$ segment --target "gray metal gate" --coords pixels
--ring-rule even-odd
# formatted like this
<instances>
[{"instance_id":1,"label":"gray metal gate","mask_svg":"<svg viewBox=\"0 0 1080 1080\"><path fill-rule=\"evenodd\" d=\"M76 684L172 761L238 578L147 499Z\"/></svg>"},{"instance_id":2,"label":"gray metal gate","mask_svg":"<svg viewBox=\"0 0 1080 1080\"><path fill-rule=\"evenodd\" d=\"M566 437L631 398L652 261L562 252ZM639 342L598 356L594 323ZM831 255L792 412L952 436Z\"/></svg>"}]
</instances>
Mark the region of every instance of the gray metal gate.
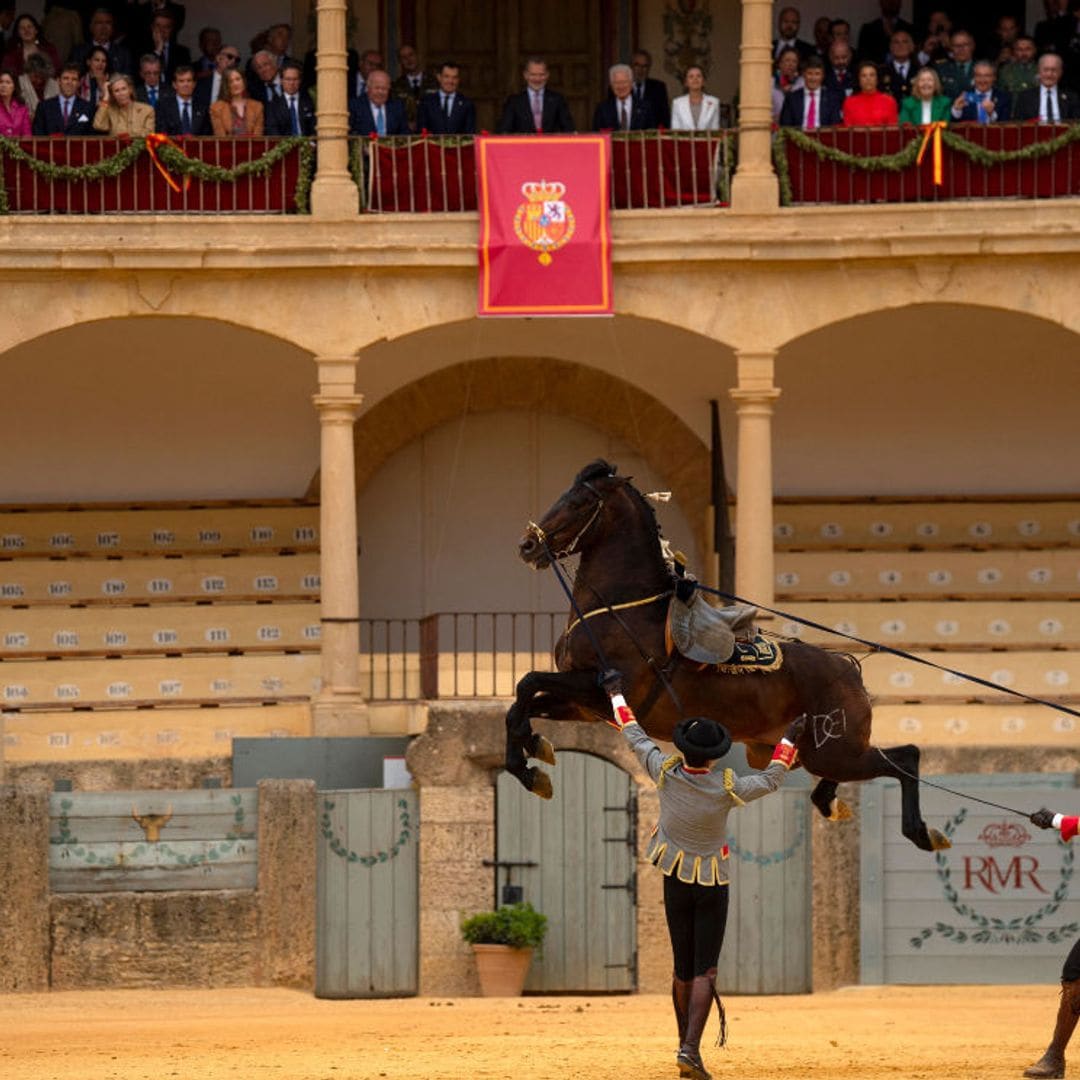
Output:
<instances>
[{"instance_id":1,"label":"gray metal gate","mask_svg":"<svg viewBox=\"0 0 1080 1080\"><path fill-rule=\"evenodd\" d=\"M548 917L548 931L541 955L534 957L525 990L535 991L630 991L636 989L636 791L629 775L613 764L583 752L559 752L554 798L547 803L526 792L514 778L503 772L497 780L497 856L501 884L509 878L522 887L523 898Z\"/></svg>"},{"instance_id":2,"label":"gray metal gate","mask_svg":"<svg viewBox=\"0 0 1080 1080\"><path fill-rule=\"evenodd\" d=\"M316 996L330 998L409 996L418 993L418 793L404 790L322 791L318 793L319 826L317 872Z\"/></svg>"},{"instance_id":3,"label":"gray metal gate","mask_svg":"<svg viewBox=\"0 0 1080 1080\"><path fill-rule=\"evenodd\" d=\"M924 819L950 836L953 848L935 853L920 852L900 834L900 786L893 780L864 784L861 805L861 982L870 983L974 984L979 983L1052 983L1058 979L1065 954L1080 933L1080 898L1071 884L1077 845L1062 844L1055 831L1042 831L1018 816L925 787L920 791ZM947 787L1030 812L1043 805L1074 814L1080 802L1073 773L934 776Z\"/></svg>"}]
</instances>

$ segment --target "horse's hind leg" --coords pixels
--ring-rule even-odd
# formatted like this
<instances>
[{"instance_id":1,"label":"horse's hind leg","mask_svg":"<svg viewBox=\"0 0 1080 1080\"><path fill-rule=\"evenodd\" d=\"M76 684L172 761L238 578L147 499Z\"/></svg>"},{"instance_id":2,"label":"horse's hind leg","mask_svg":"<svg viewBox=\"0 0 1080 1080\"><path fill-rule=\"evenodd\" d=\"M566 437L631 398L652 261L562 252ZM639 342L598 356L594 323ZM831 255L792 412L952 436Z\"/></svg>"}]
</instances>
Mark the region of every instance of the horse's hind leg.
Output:
<instances>
[{"instance_id":1,"label":"horse's hind leg","mask_svg":"<svg viewBox=\"0 0 1080 1080\"><path fill-rule=\"evenodd\" d=\"M882 775L893 775L901 784L902 833L923 850L942 850L951 847L950 841L939 831L928 827L921 817L918 780L920 752L917 746L909 744L882 750L872 748L871 752L883 759L882 765L887 769Z\"/></svg>"},{"instance_id":2,"label":"horse's hind leg","mask_svg":"<svg viewBox=\"0 0 1080 1080\"><path fill-rule=\"evenodd\" d=\"M821 779L815 787L810 797L812 802L826 820L835 821L849 820L852 816L852 812L849 806L843 801L837 798L838 782L828 779Z\"/></svg>"}]
</instances>

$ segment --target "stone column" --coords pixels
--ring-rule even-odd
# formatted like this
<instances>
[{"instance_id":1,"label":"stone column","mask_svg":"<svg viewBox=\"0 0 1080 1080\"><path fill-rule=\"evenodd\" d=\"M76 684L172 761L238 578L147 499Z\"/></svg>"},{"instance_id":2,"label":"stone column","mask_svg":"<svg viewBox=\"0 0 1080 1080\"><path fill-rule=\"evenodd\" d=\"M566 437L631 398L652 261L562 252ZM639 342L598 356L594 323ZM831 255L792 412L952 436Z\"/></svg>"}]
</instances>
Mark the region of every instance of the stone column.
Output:
<instances>
[{"instance_id":1,"label":"stone column","mask_svg":"<svg viewBox=\"0 0 1080 1080\"><path fill-rule=\"evenodd\" d=\"M359 208L359 195L348 169L348 122L346 18L347 0L317 0L317 139L318 153L317 168L311 191L312 214L317 217L336 218L357 216Z\"/></svg>"},{"instance_id":2,"label":"stone column","mask_svg":"<svg viewBox=\"0 0 1080 1080\"><path fill-rule=\"evenodd\" d=\"M357 357L317 357L320 392L313 399L319 414L321 433L320 488L320 560L322 624L322 688L313 703L314 735L369 735L367 709L359 683L359 590L354 447L353 428L362 397L355 392Z\"/></svg>"},{"instance_id":3,"label":"stone column","mask_svg":"<svg viewBox=\"0 0 1080 1080\"><path fill-rule=\"evenodd\" d=\"M50 984L50 915L48 863L50 820L48 790L42 786L0 787L0 911L0 992L47 992Z\"/></svg>"},{"instance_id":4,"label":"stone column","mask_svg":"<svg viewBox=\"0 0 1080 1080\"><path fill-rule=\"evenodd\" d=\"M738 446L736 504L736 594L760 604L772 605L774 596L773 516L773 485L771 455L771 422L774 402L781 392L773 384L775 350L765 350L754 352L737 352L738 386L729 392L735 402L738 424Z\"/></svg>"},{"instance_id":5,"label":"stone column","mask_svg":"<svg viewBox=\"0 0 1080 1080\"><path fill-rule=\"evenodd\" d=\"M738 167L732 181L732 210L757 214L774 210L779 206L779 184L772 165L772 0L742 0L742 23L740 59Z\"/></svg>"}]
</instances>

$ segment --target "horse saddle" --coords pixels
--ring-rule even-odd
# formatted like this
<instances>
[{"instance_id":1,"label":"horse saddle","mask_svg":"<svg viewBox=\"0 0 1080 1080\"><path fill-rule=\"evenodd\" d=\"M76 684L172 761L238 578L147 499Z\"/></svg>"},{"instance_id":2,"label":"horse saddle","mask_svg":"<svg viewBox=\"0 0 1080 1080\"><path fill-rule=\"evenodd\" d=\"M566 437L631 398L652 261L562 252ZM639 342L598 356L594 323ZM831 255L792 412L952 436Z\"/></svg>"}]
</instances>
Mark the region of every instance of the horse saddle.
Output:
<instances>
[{"instance_id":1,"label":"horse saddle","mask_svg":"<svg viewBox=\"0 0 1080 1080\"><path fill-rule=\"evenodd\" d=\"M670 642L679 653L693 661L709 665L726 663L734 656L737 641L752 642L757 633L753 622L758 609L748 605L735 605L719 608L708 603L700 592L694 591L686 603L675 594L670 602L667 621L667 632Z\"/></svg>"}]
</instances>

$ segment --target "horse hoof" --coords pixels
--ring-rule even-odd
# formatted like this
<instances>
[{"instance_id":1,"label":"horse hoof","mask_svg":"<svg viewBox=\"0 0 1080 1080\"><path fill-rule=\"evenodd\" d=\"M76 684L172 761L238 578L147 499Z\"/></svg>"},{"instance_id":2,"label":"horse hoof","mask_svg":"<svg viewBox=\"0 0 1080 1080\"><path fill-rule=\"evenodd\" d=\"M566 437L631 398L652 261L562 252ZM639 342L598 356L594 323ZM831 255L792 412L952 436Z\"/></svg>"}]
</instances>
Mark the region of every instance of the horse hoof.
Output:
<instances>
[{"instance_id":1,"label":"horse hoof","mask_svg":"<svg viewBox=\"0 0 1080 1080\"><path fill-rule=\"evenodd\" d=\"M849 805L837 798L832 801L829 815L827 820L836 822L848 820L853 817L853 813Z\"/></svg>"},{"instance_id":2,"label":"horse hoof","mask_svg":"<svg viewBox=\"0 0 1080 1080\"><path fill-rule=\"evenodd\" d=\"M944 834L937 830L929 827L927 830L931 846L930 850L937 851L950 849L952 846L951 842Z\"/></svg>"},{"instance_id":3,"label":"horse hoof","mask_svg":"<svg viewBox=\"0 0 1080 1080\"><path fill-rule=\"evenodd\" d=\"M549 800L553 797L553 786L550 776L542 770L538 769L532 769L532 782L529 790L534 794L544 799Z\"/></svg>"},{"instance_id":4,"label":"horse hoof","mask_svg":"<svg viewBox=\"0 0 1080 1080\"><path fill-rule=\"evenodd\" d=\"M531 756L536 759L553 767L556 763L555 751L551 742L544 736L540 734L534 736Z\"/></svg>"}]
</instances>

